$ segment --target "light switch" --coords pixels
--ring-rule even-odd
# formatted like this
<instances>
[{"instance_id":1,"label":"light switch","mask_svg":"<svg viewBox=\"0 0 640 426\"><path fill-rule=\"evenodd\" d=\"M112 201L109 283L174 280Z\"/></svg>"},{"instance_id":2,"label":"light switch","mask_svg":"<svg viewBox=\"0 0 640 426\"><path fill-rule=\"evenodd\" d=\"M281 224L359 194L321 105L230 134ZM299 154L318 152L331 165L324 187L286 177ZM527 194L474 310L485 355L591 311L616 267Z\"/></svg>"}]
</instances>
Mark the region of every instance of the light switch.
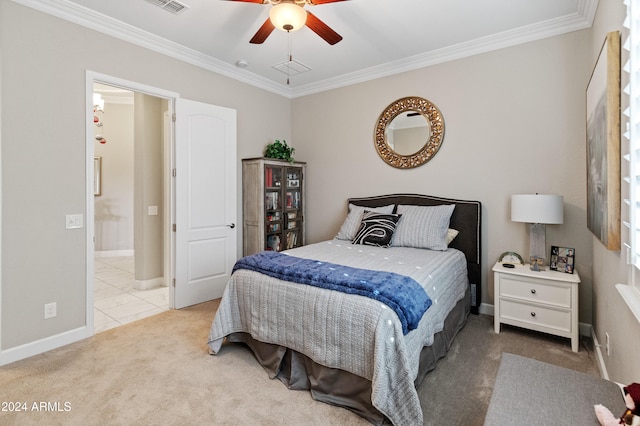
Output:
<instances>
[{"instance_id":1,"label":"light switch","mask_svg":"<svg viewBox=\"0 0 640 426\"><path fill-rule=\"evenodd\" d=\"M66 225L66 229L73 229L82 228L83 226L83 215L81 214L71 214L65 216Z\"/></svg>"},{"instance_id":2,"label":"light switch","mask_svg":"<svg viewBox=\"0 0 640 426\"><path fill-rule=\"evenodd\" d=\"M148 206L148 215L152 216L157 215L158 215L158 206Z\"/></svg>"}]
</instances>

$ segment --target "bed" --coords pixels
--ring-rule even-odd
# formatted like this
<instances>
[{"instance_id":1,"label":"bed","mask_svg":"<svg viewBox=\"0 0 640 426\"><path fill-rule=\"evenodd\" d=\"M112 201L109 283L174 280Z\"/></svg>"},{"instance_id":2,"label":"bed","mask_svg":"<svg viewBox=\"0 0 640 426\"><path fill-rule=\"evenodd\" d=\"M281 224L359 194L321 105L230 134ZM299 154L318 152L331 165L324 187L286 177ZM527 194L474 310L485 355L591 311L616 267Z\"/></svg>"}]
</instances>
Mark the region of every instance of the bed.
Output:
<instances>
[{"instance_id":1,"label":"bed","mask_svg":"<svg viewBox=\"0 0 640 426\"><path fill-rule=\"evenodd\" d=\"M469 312L476 312L480 304L481 272L481 203L415 194L393 194L348 199L349 212L336 238L271 255L285 261L313 262L325 269L351 268L345 276L373 270L413 280L424 289L430 301L428 309L410 327L406 319L415 317L382 302L380 298L289 282L287 278L257 269L238 269L233 273L211 326L208 345L211 355L225 349L223 344L243 343L249 347L271 378L278 378L291 389L307 389L314 399L349 409L374 424L392 423L396 425L423 424L423 415L416 389L424 377L447 352L456 334L464 325ZM369 246L366 240L352 240L354 232L361 232L368 217L387 219L398 215L395 231L387 241L390 247ZM442 225L449 240L441 247ZM424 249L425 244L435 244L432 249Z\"/></svg>"}]
</instances>

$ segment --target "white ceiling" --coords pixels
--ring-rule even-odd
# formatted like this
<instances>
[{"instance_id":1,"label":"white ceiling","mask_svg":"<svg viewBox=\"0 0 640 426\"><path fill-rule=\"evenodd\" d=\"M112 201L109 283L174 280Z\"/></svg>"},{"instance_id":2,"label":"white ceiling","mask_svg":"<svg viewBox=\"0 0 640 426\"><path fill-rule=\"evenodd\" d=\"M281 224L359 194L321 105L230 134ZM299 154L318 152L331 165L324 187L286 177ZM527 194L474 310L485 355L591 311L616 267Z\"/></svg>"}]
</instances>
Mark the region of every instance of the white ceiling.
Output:
<instances>
[{"instance_id":1,"label":"white ceiling","mask_svg":"<svg viewBox=\"0 0 640 426\"><path fill-rule=\"evenodd\" d=\"M290 34L275 29L263 44L255 45L248 42L268 16L270 5L221 0L177 0L188 7L176 15L145 0L12 0L19 3L120 38L271 91L292 97L304 95L544 38L590 27L598 4L598 0L354 0L305 7L342 36L343 40L332 46L306 27ZM287 62L289 41L294 61L308 67L309 71L290 76L290 84L286 85L287 75L273 66ZM249 66L242 68L235 65L240 60L246 60Z\"/></svg>"}]
</instances>

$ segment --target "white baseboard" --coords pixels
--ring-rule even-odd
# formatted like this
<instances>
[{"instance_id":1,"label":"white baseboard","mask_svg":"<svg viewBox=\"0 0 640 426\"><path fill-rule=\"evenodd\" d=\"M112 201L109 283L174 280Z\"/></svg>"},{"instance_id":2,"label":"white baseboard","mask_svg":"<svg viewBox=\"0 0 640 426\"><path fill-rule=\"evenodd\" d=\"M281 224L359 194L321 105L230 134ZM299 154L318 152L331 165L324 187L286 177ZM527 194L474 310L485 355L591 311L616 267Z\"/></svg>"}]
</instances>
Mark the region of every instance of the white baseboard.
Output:
<instances>
[{"instance_id":1,"label":"white baseboard","mask_svg":"<svg viewBox=\"0 0 640 426\"><path fill-rule=\"evenodd\" d=\"M165 281L164 277L159 277L154 279L146 280L135 280L134 287L139 290L146 290L158 287L167 287L166 281Z\"/></svg>"},{"instance_id":2,"label":"white baseboard","mask_svg":"<svg viewBox=\"0 0 640 426\"><path fill-rule=\"evenodd\" d=\"M609 381L609 376L605 364L601 345L600 345L594 330L591 326L591 336L593 341L595 356L596 354L596 363L600 372L601 377Z\"/></svg>"},{"instance_id":3,"label":"white baseboard","mask_svg":"<svg viewBox=\"0 0 640 426\"><path fill-rule=\"evenodd\" d=\"M479 307L479 314L489 315L490 316L494 316L494 306L489 304L481 303L481 305Z\"/></svg>"},{"instance_id":4,"label":"white baseboard","mask_svg":"<svg viewBox=\"0 0 640 426\"><path fill-rule=\"evenodd\" d=\"M76 329L42 339L12 348L0 351L0 366L4 365L46 352L75 342L93 336L93 330L89 330L85 325Z\"/></svg>"},{"instance_id":5,"label":"white baseboard","mask_svg":"<svg viewBox=\"0 0 640 426\"><path fill-rule=\"evenodd\" d=\"M134 256L134 250L132 249L130 250L117 250L95 251L94 253L95 257L107 257L128 256Z\"/></svg>"}]
</instances>

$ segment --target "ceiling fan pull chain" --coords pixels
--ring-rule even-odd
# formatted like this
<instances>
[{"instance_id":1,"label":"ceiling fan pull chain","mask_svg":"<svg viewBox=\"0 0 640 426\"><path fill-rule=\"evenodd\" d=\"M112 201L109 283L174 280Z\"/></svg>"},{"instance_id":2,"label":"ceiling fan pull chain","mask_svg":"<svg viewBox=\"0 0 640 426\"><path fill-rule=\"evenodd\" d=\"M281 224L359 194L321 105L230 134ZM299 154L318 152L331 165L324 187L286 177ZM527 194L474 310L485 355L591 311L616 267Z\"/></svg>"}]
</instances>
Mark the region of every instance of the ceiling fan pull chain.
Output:
<instances>
[{"instance_id":1,"label":"ceiling fan pull chain","mask_svg":"<svg viewBox=\"0 0 640 426\"><path fill-rule=\"evenodd\" d=\"M291 32L287 30L288 36L288 53L287 74L287 85L291 84L290 83L290 69L292 61L292 47Z\"/></svg>"}]
</instances>

